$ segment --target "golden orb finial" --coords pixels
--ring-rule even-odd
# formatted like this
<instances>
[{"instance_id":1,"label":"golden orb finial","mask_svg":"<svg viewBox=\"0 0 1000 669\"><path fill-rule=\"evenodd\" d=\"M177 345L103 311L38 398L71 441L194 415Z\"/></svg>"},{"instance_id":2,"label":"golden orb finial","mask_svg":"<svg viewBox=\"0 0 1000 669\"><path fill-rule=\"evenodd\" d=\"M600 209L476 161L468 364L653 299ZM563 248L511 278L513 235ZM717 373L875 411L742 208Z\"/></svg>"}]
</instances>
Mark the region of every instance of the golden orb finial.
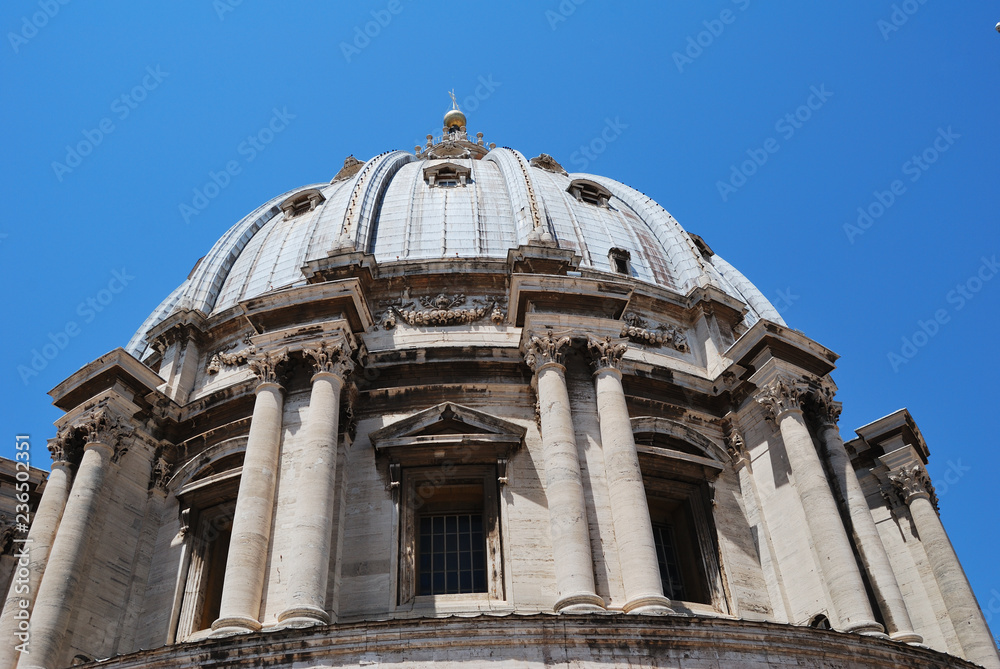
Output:
<instances>
[{"instance_id":1,"label":"golden orb finial","mask_svg":"<svg viewBox=\"0 0 1000 669\"><path fill-rule=\"evenodd\" d=\"M444 117L444 129L458 128L466 127L467 121L466 116L461 111L458 106L454 90L448 92L452 102L452 109L447 112Z\"/></svg>"}]
</instances>

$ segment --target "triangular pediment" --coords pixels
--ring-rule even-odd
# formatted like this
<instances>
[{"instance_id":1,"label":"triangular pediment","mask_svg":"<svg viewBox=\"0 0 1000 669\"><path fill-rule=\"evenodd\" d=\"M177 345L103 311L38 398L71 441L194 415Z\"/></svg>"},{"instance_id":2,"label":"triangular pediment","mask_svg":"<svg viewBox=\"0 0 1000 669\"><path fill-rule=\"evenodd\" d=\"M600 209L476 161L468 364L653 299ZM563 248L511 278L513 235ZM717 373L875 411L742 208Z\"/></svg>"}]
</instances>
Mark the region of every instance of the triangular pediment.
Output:
<instances>
[{"instance_id":1,"label":"triangular pediment","mask_svg":"<svg viewBox=\"0 0 1000 669\"><path fill-rule=\"evenodd\" d=\"M459 435L476 435L522 439L526 431L524 427L484 412L453 403L446 402L419 412L369 434L370 441L377 449L382 445L412 440L416 441L431 440L436 436Z\"/></svg>"}]
</instances>

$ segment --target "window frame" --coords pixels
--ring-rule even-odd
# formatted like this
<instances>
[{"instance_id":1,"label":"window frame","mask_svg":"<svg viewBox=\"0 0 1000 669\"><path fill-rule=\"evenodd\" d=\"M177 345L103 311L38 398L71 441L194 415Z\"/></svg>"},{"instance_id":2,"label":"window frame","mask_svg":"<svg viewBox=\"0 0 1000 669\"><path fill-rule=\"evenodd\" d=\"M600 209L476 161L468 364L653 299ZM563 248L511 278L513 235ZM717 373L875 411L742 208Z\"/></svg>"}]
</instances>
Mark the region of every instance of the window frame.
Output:
<instances>
[{"instance_id":1,"label":"window frame","mask_svg":"<svg viewBox=\"0 0 1000 669\"><path fill-rule=\"evenodd\" d=\"M402 607L451 601L479 601L506 602L503 563L503 546L501 524L500 495L497 466L492 464L469 464L455 465L446 464L438 466L424 466L400 468L400 493L397 586L397 605ZM423 497L429 485L435 490L472 482L482 485L483 494L482 511L485 546L486 592L430 595L419 594L419 520Z\"/></svg>"}]
</instances>

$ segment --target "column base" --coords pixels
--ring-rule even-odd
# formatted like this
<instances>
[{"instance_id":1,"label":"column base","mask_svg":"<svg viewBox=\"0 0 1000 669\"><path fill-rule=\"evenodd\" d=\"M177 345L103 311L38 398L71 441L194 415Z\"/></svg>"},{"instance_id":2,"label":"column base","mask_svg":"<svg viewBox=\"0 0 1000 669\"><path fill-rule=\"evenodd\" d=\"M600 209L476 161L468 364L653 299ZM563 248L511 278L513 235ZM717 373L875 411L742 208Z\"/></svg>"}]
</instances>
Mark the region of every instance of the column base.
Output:
<instances>
[{"instance_id":1,"label":"column base","mask_svg":"<svg viewBox=\"0 0 1000 669\"><path fill-rule=\"evenodd\" d=\"M212 624L212 633L209 638L218 638L255 632L260 630L262 626L258 620L247 617L239 616L221 617Z\"/></svg>"},{"instance_id":2,"label":"column base","mask_svg":"<svg viewBox=\"0 0 1000 669\"><path fill-rule=\"evenodd\" d=\"M874 621L861 621L842 628L844 632L859 634L865 636L869 636L888 640L890 637L886 634L882 625Z\"/></svg>"},{"instance_id":3,"label":"column base","mask_svg":"<svg viewBox=\"0 0 1000 669\"><path fill-rule=\"evenodd\" d=\"M324 610L317 607L307 605L303 606L288 608L280 613L277 618L282 627L296 628L300 628L318 625L325 625L331 622L329 614Z\"/></svg>"},{"instance_id":4,"label":"column base","mask_svg":"<svg viewBox=\"0 0 1000 669\"><path fill-rule=\"evenodd\" d=\"M890 639L897 642L918 645L923 645L923 637L920 635L912 631L898 631L889 635Z\"/></svg>"},{"instance_id":5,"label":"column base","mask_svg":"<svg viewBox=\"0 0 1000 669\"><path fill-rule=\"evenodd\" d=\"M627 602L623 607L623 611L628 614L669 614L674 612L670 605L670 600L664 596L655 594L637 597Z\"/></svg>"},{"instance_id":6,"label":"column base","mask_svg":"<svg viewBox=\"0 0 1000 669\"><path fill-rule=\"evenodd\" d=\"M577 593L560 598L553 607L555 611L571 613L578 612L582 612L603 611L607 609L603 598L593 593Z\"/></svg>"}]
</instances>

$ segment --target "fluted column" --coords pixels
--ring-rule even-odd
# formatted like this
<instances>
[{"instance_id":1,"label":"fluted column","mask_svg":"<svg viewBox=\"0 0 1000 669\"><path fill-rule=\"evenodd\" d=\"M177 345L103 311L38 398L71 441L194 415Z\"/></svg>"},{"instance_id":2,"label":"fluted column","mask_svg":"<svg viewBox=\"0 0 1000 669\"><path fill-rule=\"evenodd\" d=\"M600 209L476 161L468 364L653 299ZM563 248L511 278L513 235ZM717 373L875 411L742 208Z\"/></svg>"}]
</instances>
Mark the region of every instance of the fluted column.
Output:
<instances>
[{"instance_id":1,"label":"fluted column","mask_svg":"<svg viewBox=\"0 0 1000 669\"><path fill-rule=\"evenodd\" d=\"M824 386L813 391L810 396L811 407L820 425L820 434L827 460L833 473L834 485L841 501L846 508L851 521L853 535L889 633L890 639L908 643L922 643L923 637L915 632L901 591L884 545L880 537L865 496L841 436L837 424L841 411L841 405L834 401L832 388Z\"/></svg>"},{"instance_id":2,"label":"fluted column","mask_svg":"<svg viewBox=\"0 0 1000 669\"><path fill-rule=\"evenodd\" d=\"M554 610L591 610L604 607L604 601L596 593L586 505L571 410L562 359L572 339L567 335L549 333L531 337L526 347L525 359L536 375L544 458L546 496L550 519L550 528L559 600L554 605Z\"/></svg>"},{"instance_id":3,"label":"fluted column","mask_svg":"<svg viewBox=\"0 0 1000 669\"><path fill-rule=\"evenodd\" d=\"M116 455L124 452L121 442L124 432L119 419L104 407L91 413L80 427L86 434L86 442L80 464L55 535L39 588L30 623L31 640L30 654L22 655L17 666L21 669L55 669L64 640L70 615L75 605L75 597L84 563L87 558L87 544L98 509L98 504L109 464Z\"/></svg>"},{"instance_id":4,"label":"fluted column","mask_svg":"<svg viewBox=\"0 0 1000 669\"><path fill-rule=\"evenodd\" d=\"M259 619L268 553L278 469L283 407L283 389L277 382L276 367L287 358L284 352L258 354L247 361L259 380L234 515L230 547L227 560L219 618L211 625L215 636L254 631L261 629Z\"/></svg>"},{"instance_id":5,"label":"fluted column","mask_svg":"<svg viewBox=\"0 0 1000 669\"><path fill-rule=\"evenodd\" d=\"M338 425L341 392L345 378L353 369L346 343L328 344L324 342L314 348L307 348L304 352L314 360L316 372L313 377L309 406L304 425L304 446L301 469L296 482L296 501L293 513L293 545L289 547L287 599L286 607L278 616L278 621L290 626L305 626L332 622L326 607L326 597L329 574L338 444Z\"/></svg>"},{"instance_id":6,"label":"fluted column","mask_svg":"<svg viewBox=\"0 0 1000 669\"><path fill-rule=\"evenodd\" d=\"M761 389L755 399L770 411L778 425L808 524L808 529L820 561L822 572L844 631L873 635L882 635L883 629L875 620L854 554L829 483L805 422L800 405L804 392L794 381L779 376Z\"/></svg>"},{"instance_id":7,"label":"fluted column","mask_svg":"<svg viewBox=\"0 0 1000 669\"><path fill-rule=\"evenodd\" d=\"M598 339L591 337L588 343L593 361L602 447L604 456L614 530L618 548L626 600L623 608L626 612L653 609L670 612L669 601L663 593L646 494L621 379L620 364L628 346L624 340Z\"/></svg>"},{"instance_id":8,"label":"fluted column","mask_svg":"<svg viewBox=\"0 0 1000 669\"><path fill-rule=\"evenodd\" d=\"M12 669L16 664L21 653L16 649L17 645L29 640L26 648L30 650L30 617L56 533L69 496L72 477L67 457L68 439L64 434L60 439L54 440L50 446L53 462L43 493L24 543L18 544L14 556L18 558L14 578L11 583L0 620L0 669ZM27 603L27 607L20 606L22 601ZM26 574L21 570L26 566Z\"/></svg>"},{"instance_id":9,"label":"fluted column","mask_svg":"<svg viewBox=\"0 0 1000 669\"><path fill-rule=\"evenodd\" d=\"M974 594L937 513L934 489L926 472L922 466L915 464L898 470L888 477L907 505L922 546L926 554L960 643L967 659L989 669L1000 669L1000 660L990 632Z\"/></svg>"}]
</instances>

